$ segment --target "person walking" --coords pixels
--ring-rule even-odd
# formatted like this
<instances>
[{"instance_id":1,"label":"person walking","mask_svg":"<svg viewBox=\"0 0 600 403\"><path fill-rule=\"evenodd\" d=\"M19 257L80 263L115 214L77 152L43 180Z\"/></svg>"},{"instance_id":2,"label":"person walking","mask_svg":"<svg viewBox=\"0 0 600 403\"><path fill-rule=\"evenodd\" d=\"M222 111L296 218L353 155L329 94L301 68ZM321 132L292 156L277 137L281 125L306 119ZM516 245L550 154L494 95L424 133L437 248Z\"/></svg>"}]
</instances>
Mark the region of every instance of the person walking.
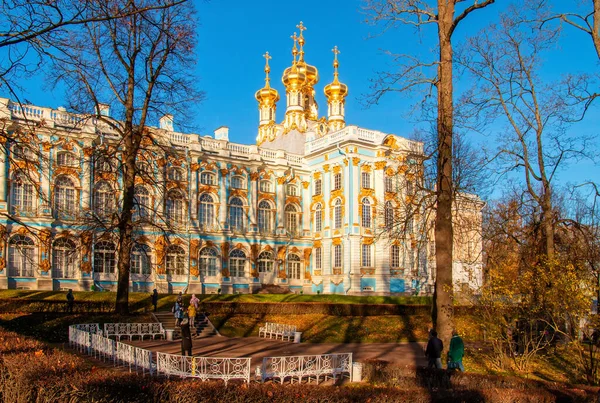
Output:
<instances>
[{"instance_id":1,"label":"person walking","mask_svg":"<svg viewBox=\"0 0 600 403\"><path fill-rule=\"evenodd\" d=\"M72 290L73 289L69 289L67 295L66 294L67 304L67 312L69 313L73 313L74 303L74 296Z\"/></svg>"},{"instance_id":2,"label":"person walking","mask_svg":"<svg viewBox=\"0 0 600 403\"><path fill-rule=\"evenodd\" d=\"M174 314L175 322L175 326L178 327L183 317L183 310L182 305L178 302L176 301L172 309L172 313Z\"/></svg>"},{"instance_id":3,"label":"person walking","mask_svg":"<svg viewBox=\"0 0 600 403\"><path fill-rule=\"evenodd\" d=\"M428 359L428 368L433 368L442 369L441 354L443 350L443 343L437 336L437 332L433 328L430 332L430 337L426 349L425 354Z\"/></svg>"},{"instance_id":4,"label":"person walking","mask_svg":"<svg viewBox=\"0 0 600 403\"><path fill-rule=\"evenodd\" d=\"M464 372L464 367L462 361L464 354L464 344L462 338L458 334L457 330L453 330L448 354L448 358L447 369L458 369L462 372Z\"/></svg>"},{"instance_id":5,"label":"person walking","mask_svg":"<svg viewBox=\"0 0 600 403\"><path fill-rule=\"evenodd\" d=\"M190 299L190 304L193 305L196 310L197 311L198 311L199 305L200 300L194 295L196 294L192 294L191 301Z\"/></svg>"},{"instance_id":6,"label":"person walking","mask_svg":"<svg viewBox=\"0 0 600 403\"><path fill-rule=\"evenodd\" d=\"M176 300L176 302L180 304L181 306L183 303L183 299L182 292L179 292L178 296Z\"/></svg>"},{"instance_id":7,"label":"person walking","mask_svg":"<svg viewBox=\"0 0 600 403\"><path fill-rule=\"evenodd\" d=\"M158 297L158 293L156 289L154 289L151 298L152 304L154 308L154 312L157 312Z\"/></svg>"},{"instance_id":8,"label":"person walking","mask_svg":"<svg viewBox=\"0 0 600 403\"><path fill-rule=\"evenodd\" d=\"M187 313L189 320L190 327L195 327L195 321L196 311L196 307L192 304L190 304L188 308Z\"/></svg>"},{"instance_id":9,"label":"person walking","mask_svg":"<svg viewBox=\"0 0 600 403\"><path fill-rule=\"evenodd\" d=\"M192 356L192 338L191 334L190 325L188 318L187 317L182 320L181 325L181 355L186 356L186 352L188 356Z\"/></svg>"}]
</instances>

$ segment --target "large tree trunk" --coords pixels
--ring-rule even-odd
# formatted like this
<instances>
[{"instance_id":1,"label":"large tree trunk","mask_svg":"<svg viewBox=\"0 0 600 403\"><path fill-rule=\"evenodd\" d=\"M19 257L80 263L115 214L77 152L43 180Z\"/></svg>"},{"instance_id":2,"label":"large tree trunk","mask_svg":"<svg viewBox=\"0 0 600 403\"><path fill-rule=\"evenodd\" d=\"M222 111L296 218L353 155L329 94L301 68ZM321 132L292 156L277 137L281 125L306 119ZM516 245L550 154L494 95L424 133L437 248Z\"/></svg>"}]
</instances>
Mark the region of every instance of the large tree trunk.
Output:
<instances>
[{"instance_id":1,"label":"large tree trunk","mask_svg":"<svg viewBox=\"0 0 600 403\"><path fill-rule=\"evenodd\" d=\"M454 324L453 303L453 283L452 279L453 247L452 203L453 197L452 166L453 108L452 46L451 41L451 27L453 22L454 8L454 1L438 0L438 30L440 50L439 75L437 84L438 100L438 107L437 128L438 132L437 189L437 209L435 223L436 262L436 277L432 316L433 323L444 344L448 348Z\"/></svg>"}]
</instances>

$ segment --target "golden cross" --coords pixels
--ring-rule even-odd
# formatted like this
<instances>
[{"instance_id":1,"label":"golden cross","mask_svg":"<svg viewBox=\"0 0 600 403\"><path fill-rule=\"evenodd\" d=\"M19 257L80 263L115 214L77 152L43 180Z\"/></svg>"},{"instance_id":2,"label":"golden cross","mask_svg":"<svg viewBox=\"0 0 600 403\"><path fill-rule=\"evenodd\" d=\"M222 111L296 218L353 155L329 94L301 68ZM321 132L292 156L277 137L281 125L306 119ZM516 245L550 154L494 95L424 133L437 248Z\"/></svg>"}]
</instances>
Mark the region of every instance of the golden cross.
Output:
<instances>
[{"instance_id":1,"label":"golden cross","mask_svg":"<svg viewBox=\"0 0 600 403\"><path fill-rule=\"evenodd\" d=\"M294 47L295 46L298 39L298 37L295 31L294 34L289 38L293 39L294 43Z\"/></svg>"},{"instance_id":2,"label":"golden cross","mask_svg":"<svg viewBox=\"0 0 600 403\"><path fill-rule=\"evenodd\" d=\"M268 50L263 56L266 60L267 66L269 61L269 60L273 58L270 56Z\"/></svg>"},{"instance_id":3,"label":"golden cross","mask_svg":"<svg viewBox=\"0 0 600 403\"><path fill-rule=\"evenodd\" d=\"M299 25L296 26L296 28L298 28L300 32L300 36L302 37L303 33L303 31L307 29L303 24L303 23L304 22L300 21Z\"/></svg>"},{"instance_id":4,"label":"golden cross","mask_svg":"<svg viewBox=\"0 0 600 403\"><path fill-rule=\"evenodd\" d=\"M341 53L340 52L338 49L337 44L332 50L332 52L334 53L334 57L337 61L337 55Z\"/></svg>"}]
</instances>

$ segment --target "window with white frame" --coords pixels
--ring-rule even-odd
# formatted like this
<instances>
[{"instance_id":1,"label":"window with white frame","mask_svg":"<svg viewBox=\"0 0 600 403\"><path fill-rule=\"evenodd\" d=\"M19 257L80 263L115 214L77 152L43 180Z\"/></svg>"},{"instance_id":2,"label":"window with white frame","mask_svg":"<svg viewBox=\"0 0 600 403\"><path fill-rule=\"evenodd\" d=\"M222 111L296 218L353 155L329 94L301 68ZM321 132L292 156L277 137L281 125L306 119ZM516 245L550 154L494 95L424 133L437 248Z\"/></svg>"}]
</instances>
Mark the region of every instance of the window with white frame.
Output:
<instances>
[{"instance_id":1,"label":"window with white frame","mask_svg":"<svg viewBox=\"0 0 600 403\"><path fill-rule=\"evenodd\" d=\"M212 185L210 186L216 185L216 177L214 173L206 171L205 171L200 174L200 183L204 185Z\"/></svg>"},{"instance_id":2,"label":"window with white frame","mask_svg":"<svg viewBox=\"0 0 600 403\"><path fill-rule=\"evenodd\" d=\"M231 229L237 231L243 231L245 226L244 225L244 214L243 203L240 198L235 197L230 200L229 207L229 224Z\"/></svg>"},{"instance_id":3,"label":"window with white frame","mask_svg":"<svg viewBox=\"0 0 600 403\"><path fill-rule=\"evenodd\" d=\"M94 210L98 216L103 217L108 217L114 213L115 209L115 203L114 192L111 186L106 182L101 182L96 185L96 188L94 194Z\"/></svg>"},{"instance_id":4,"label":"window with white frame","mask_svg":"<svg viewBox=\"0 0 600 403\"><path fill-rule=\"evenodd\" d=\"M209 229L214 227L215 221L215 205L214 201L213 196L207 193L205 193L200 196L199 200L198 213L199 223L202 228Z\"/></svg>"},{"instance_id":5,"label":"window with white frame","mask_svg":"<svg viewBox=\"0 0 600 403\"><path fill-rule=\"evenodd\" d=\"M174 181L182 181L184 176L183 171L182 169L173 167L168 170L168 172L167 176L169 180Z\"/></svg>"},{"instance_id":6,"label":"window with white frame","mask_svg":"<svg viewBox=\"0 0 600 403\"><path fill-rule=\"evenodd\" d=\"M94 251L94 272L98 273L102 273L109 274L115 273L116 263L116 251L114 243L107 241L100 241L95 244Z\"/></svg>"},{"instance_id":7,"label":"window with white frame","mask_svg":"<svg viewBox=\"0 0 600 403\"><path fill-rule=\"evenodd\" d=\"M260 233L267 234L272 232L274 227L274 220L275 212L270 202L266 200L262 200L258 206L258 227Z\"/></svg>"},{"instance_id":8,"label":"window with white frame","mask_svg":"<svg viewBox=\"0 0 600 403\"><path fill-rule=\"evenodd\" d=\"M130 272L133 274L149 275L151 272L151 264L150 249L148 245L142 244L135 244L132 248L131 253L130 268Z\"/></svg>"},{"instance_id":9,"label":"window with white frame","mask_svg":"<svg viewBox=\"0 0 600 403\"><path fill-rule=\"evenodd\" d=\"M23 173L19 173L14 178L11 184L12 201L13 211L30 212L34 210L34 198L35 194L33 185Z\"/></svg>"},{"instance_id":10,"label":"window with white frame","mask_svg":"<svg viewBox=\"0 0 600 403\"><path fill-rule=\"evenodd\" d=\"M397 245L392 245L390 249L390 266L395 269L400 268L400 247Z\"/></svg>"},{"instance_id":11,"label":"window with white frame","mask_svg":"<svg viewBox=\"0 0 600 403\"><path fill-rule=\"evenodd\" d=\"M389 201L385 203L384 212L384 224L387 230L392 229L394 224L394 209L393 205L391 201Z\"/></svg>"},{"instance_id":12,"label":"window with white frame","mask_svg":"<svg viewBox=\"0 0 600 403\"><path fill-rule=\"evenodd\" d=\"M77 165L75 156L73 153L64 151L66 152L60 152L57 154L56 161L57 165L60 166L72 167Z\"/></svg>"},{"instance_id":13,"label":"window with white frame","mask_svg":"<svg viewBox=\"0 0 600 403\"><path fill-rule=\"evenodd\" d=\"M361 205L362 211L362 227L367 228L371 228L372 224L372 218L371 211L372 213L371 204L368 198L363 198Z\"/></svg>"},{"instance_id":14,"label":"window with white frame","mask_svg":"<svg viewBox=\"0 0 600 403\"><path fill-rule=\"evenodd\" d=\"M319 248L315 248L315 269L320 270L322 269L322 248L318 247Z\"/></svg>"},{"instance_id":15,"label":"window with white frame","mask_svg":"<svg viewBox=\"0 0 600 403\"><path fill-rule=\"evenodd\" d=\"M33 161L37 158L35 158L35 154L32 149L25 145L23 145L17 144L19 145L14 145L12 149L12 156L14 159L23 160Z\"/></svg>"},{"instance_id":16,"label":"window with white frame","mask_svg":"<svg viewBox=\"0 0 600 403\"><path fill-rule=\"evenodd\" d=\"M395 191L394 186L394 178L391 176L386 175L384 180L385 192L393 192Z\"/></svg>"},{"instance_id":17,"label":"window with white frame","mask_svg":"<svg viewBox=\"0 0 600 403\"><path fill-rule=\"evenodd\" d=\"M361 261L361 266L364 267L371 267L372 265L371 255L372 245L363 244L362 246Z\"/></svg>"},{"instance_id":18,"label":"window with white frame","mask_svg":"<svg viewBox=\"0 0 600 403\"><path fill-rule=\"evenodd\" d=\"M26 236L20 235L16 235L9 241L8 272L9 276L20 277L35 277L34 269L36 265L36 260L35 245L32 239Z\"/></svg>"},{"instance_id":19,"label":"window with white frame","mask_svg":"<svg viewBox=\"0 0 600 403\"><path fill-rule=\"evenodd\" d=\"M64 176L60 176L55 180L54 193L54 208L57 213L73 213L76 207L75 202L75 197L76 191L74 183L69 177Z\"/></svg>"},{"instance_id":20,"label":"window with white frame","mask_svg":"<svg viewBox=\"0 0 600 403\"><path fill-rule=\"evenodd\" d=\"M294 204L290 204L285 207L285 227L288 233L294 235L298 235L299 231L299 216L298 209Z\"/></svg>"},{"instance_id":21,"label":"window with white frame","mask_svg":"<svg viewBox=\"0 0 600 403\"><path fill-rule=\"evenodd\" d=\"M262 273L273 272L274 264L274 262L273 253L269 251L262 251L258 257L258 269L259 273Z\"/></svg>"},{"instance_id":22,"label":"window with white frame","mask_svg":"<svg viewBox=\"0 0 600 403\"><path fill-rule=\"evenodd\" d=\"M322 206L319 202L315 206L314 218L315 222L314 220L315 231L318 232L322 231L322 218L323 213Z\"/></svg>"},{"instance_id":23,"label":"window with white frame","mask_svg":"<svg viewBox=\"0 0 600 403\"><path fill-rule=\"evenodd\" d=\"M322 192L322 181L321 179L317 179L314 183L314 195L320 195Z\"/></svg>"},{"instance_id":24,"label":"window with white frame","mask_svg":"<svg viewBox=\"0 0 600 403\"><path fill-rule=\"evenodd\" d=\"M58 239L53 243L52 260L52 274L53 278L76 278L78 269L77 262L78 262L77 255L77 249L75 244L72 240L63 237Z\"/></svg>"},{"instance_id":25,"label":"window with white frame","mask_svg":"<svg viewBox=\"0 0 600 403\"><path fill-rule=\"evenodd\" d=\"M186 212L185 200L183 194L178 190L172 190L167 194L166 207L166 215L169 222L173 224L183 224L185 220Z\"/></svg>"},{"instance_id":26,"label":"window with white frame","mask_svg":"<svg viewBox=\"0 0 600 403\"><path fill-rule=\"evenodd\" d=\"M286 190L286 194L289 196L297 196L298 194L298 188L296 185L288 184Z\"/></svg>"},{"instance_id":27,"label":"window with white frame","mask_svg":"<svg viewBox=\"0 0 600 403\"><path fill-rule=\"evenodd\" d=\"M229 259L229 263L230 275L233 277L245 277L246 254L240 249L234 249L230 254Z\"/></svg>"},{"instance_id":28,"label":"window with white frame","mask_svg":"<svg viewBox=\"0 0 600 403\"><path fill-rule=\"evenodd\" d=\"M287 273L289 278L294 279L301 279L301 260L299 256L294 254L289 254L287 260Z\"/></svg>"},{"instance_id":29,"label":"window with white frame","mask_svg":"<svg viewBox=\"0 0 600 403\"><path fill-rule=\"evenodd\" d=\"M337 173L335 174L334 175L334 189L332 190L337 190L341 189L342 185L342 175L341 173Z\"/></svg>"},{"instance_id":30,"label":"window with white frame","mask_svg":"<svg viewBox=\"0 0 600 403\"><path fill-rule=\"evenodd\" d=\"M218 254L214 248L203 248L200 253L200 271L201 275L206 276L216 276L218 269Z\"/></svg>"},{"instance_id":31,"label":"window with white frame","mask_svg":"<svg viewBox=\"0 0 600 403\"><path fill-rule=\"evenodd\" d=\"M187 275L186 264L186 258L184 249L180 246L176 245L170 245L167 250L165 260L165 269L167 274L174 275Z\"/></svg>"},{"instance_id":32,"label":"window with white frame","mask_svg":"<svg viewBox=\"0 0 600 403\"><path fill-rule=\"evenodd\" d=\"M361 184L362 188L369 189L371 188L371 173L367 172L362 172L361 177Z\"/></svg>"},{"instance_id":33,"label":"window with white frame","mask_svg":"<svg viewBox=\"0 0 600 403\"><path fill-rule=\"evenodd\" d=\"M261 180L259 186L259 188L260 192L267 193L272 193L272 184L270 181L266 180Z\"/></svg>"},{"instance_id":34,"label":"window with white frame","mask_svg":"<svg viewBox=\"0 0 600 403\"><path fill-rule=\"evenodd\" d=\"M231 179L231 187L235 189L244 189L245 187L245 181L243 177L239 176L233 176Z\"/></svg>"},{"instance_id":35,"label":"window with white frame","mask_svg":"<svg viewBox=\"0 0 600 403\"><path fill-rule=\"evenodd\" d=\"M148 219L150 215L151 203L150 193L146 187L139 185L134 188L134 207L133 220L137 221L143 219Z\"/></svg>"},{"instance_id":36,"label":"window with white frame","mask_svg":"<svg viewBox=\"0 0 600 403\"><path fill-rule=\"evenodd\" d=\"M333 249L333 267L338 268L342 268L343 263L342 246L340 245L335 245Z\"/></svg>"},{"instance_id":37,"label":"window with white frame","mask_svg":"<svg viewBox=\"0 0 600 403\"><path fill-rule=\"evenodd\" d=\"M340 229L342 226L342 206L341 199L337 199L334 204L333 214L334 218L334 223L333 228L336 229Z\"/></svg>"}]
</instances>

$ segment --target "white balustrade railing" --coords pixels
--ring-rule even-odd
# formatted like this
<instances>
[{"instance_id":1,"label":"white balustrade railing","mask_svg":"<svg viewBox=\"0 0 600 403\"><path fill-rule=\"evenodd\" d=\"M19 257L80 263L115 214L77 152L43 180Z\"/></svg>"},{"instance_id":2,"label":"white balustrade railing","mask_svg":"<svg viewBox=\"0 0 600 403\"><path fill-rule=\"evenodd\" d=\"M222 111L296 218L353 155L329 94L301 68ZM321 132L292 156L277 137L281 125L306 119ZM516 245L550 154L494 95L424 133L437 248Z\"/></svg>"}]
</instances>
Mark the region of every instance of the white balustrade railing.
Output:
<instances>
[{"instance_id":1,"label":"white balustrade railing","mask_svg":"<svg viewBox=\"0 0 600 403\"><path fill-rule=\"evenodd\" d=\"M193 377L198 378L204 381L211 379L223 379L226 384L229 380L236 379L240 379L248 383L250 382L251 366L251 358L245 358L198 357L183 356L157 352L156 373L169 376Z\"/></svg>"},{"instance_id":2,"label":"white balustrade railing","mask_svg":"<svg viewBox=\"0 0 600 403\"><path fill-rule=\"evenodd\" d=\"M344 353L342 354L331 354L304 356L272 357L264 357L261 369L261 378L263 382L268 379L279 380L282 384L288 377L292 383L296 380L300 383L305 379L309 382L314 378L318 383L320 379L326 380L329 376L335 380L339 377L351 376L352 362L352 353Z\"/></svg>"},{"instance_id":3,"label":"white balustrade railing","mask_svg":"<svg viewBox=\"0 0 600 403\"><path fill-rule=\"evenodd\" d=\"M200 142L202 147L205 148L211 149L218 150L222 149L222 143L219 141L203 137L205 138L201 138Z\"/></svg>"},{"instance_id":4,"label":"white balustrade railing","mask_svg":"<svg viewBox=\"0 0 600 403\"><path fill-rule=\"evenodd\" d=\"M287 161L297 164L302 164L303 157L302 156L289 154L285 153L287 154L285 156Z\"/></svg>"},{"instance_id":5,"label":"white balustrade railing","mask_svg":"<svg viewBox=\"0 0 600 403\"><path fill-rule=\"evenodd\" d=\"M89 324L81 324L73 325L77 328L76 329L84 331L89 333L96 334L102 334L99 324L95 323L91 323Z\"/></svg>"},{"instance_id":6,"label":"white balustrade railing","mask_svg":"<svg viewBox=\"0 0 600 403\"><path fill-rule=\"evenodd\" d=\"M273 159L277 158L277 151L269 149L261 149L260 148L259 153L262 157L270 158L268 159Z\"/></svg>"},{"instance_id":7,"label":"white balustrade railing","mask_svg":"<svg viewBox=\"0 0 600 403\"><path fill-rule=\"evenodd\" d=\"M187 144L190 142L189 137L189 135L181 133L177 133L173 132L169 134L169 135L171 143L178 144Z\"/></svg>"},{"instance_id":8,"label":"white balustrade railing","mask_svg":"<svg viewBox=\"0 0 600 403\"><path fill-rule=\"evenodd\" d=\"M244 154L250 154L251 150L250 151L250 146L232 143L227 143L227 150L237 153Z\"/></svg>"}]
</instances>

